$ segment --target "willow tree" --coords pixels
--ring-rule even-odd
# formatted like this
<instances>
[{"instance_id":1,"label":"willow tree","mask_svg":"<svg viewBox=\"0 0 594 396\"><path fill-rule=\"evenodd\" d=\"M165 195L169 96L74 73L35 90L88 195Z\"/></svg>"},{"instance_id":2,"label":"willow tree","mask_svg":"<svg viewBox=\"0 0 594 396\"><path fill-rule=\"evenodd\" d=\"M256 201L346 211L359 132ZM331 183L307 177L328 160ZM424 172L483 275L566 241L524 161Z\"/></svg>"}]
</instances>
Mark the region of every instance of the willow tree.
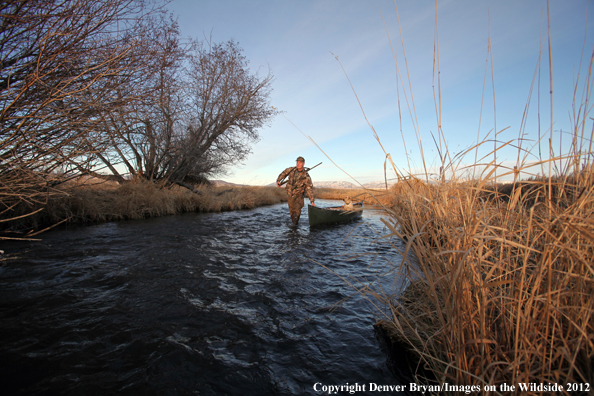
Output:
<instances>
[{"instance_id":1,"label":"willow tree","mask_svg":"<svg viewBox=\"0 0 594 396\"><path fill-rule=\"evenodd\" d=\"M0 222L1 238L10 238L6 225L12 220L27 216L42 208L58 183L84 174L124 181L131 176L168 185L174 183L185 185L189 177L212 174L244 158L250 150L250 144L258 138L258 131L275 112L268 103L272 77L269 73L263 77L251 72L240 48L232 41L211 46L193 43L181 45L177 25L163 10L145 8L152 1L132 0L15 0L0 3Z\"/></svg>"},{"instance_id":2,"label":"willow tree","mask_svg":"<svg viewBox=\"0 0 594 396\"><path fill-rule=\"evenodd\" d=\"M0 3L0 222L5 222L16 216L27 216L27 209L15 213L16 207L34 208L46 200L52 187L63 180L57 174L71 171L73 161L85 169L97 150L89 132L97 129L101 115L122 104L119 98L113 95L127 80L128 71L139 61L130 56L135 44L136 25L145 16L141 3L134 0L64 0L60 1L14 0Z\"/></svg>"},{"instance_id":3,"label":"willow tree","mask_svg":"<svg viewBox=\"0 0 594 396\"><path fill-rule=\"evenodd\" d=\"M272 77L270 72L263 76L251 72L249 64L240 47L233 41L213 45L194 42L185 47L181 45L175 24L164 24L161 19L160 29L152 29L153 57L155 61L149 73L144 75L144 83L131 88L137 91L143 99L118 108L105 118L105 132L109 139L111 147L106 147L100 162L111 172L107 177L115 177L123 183L127 172L132 178L149 180L164 185L176 183L191 188L187 181L200 179L223 171L227 166L241 162L250 152L252 143L258 140L258 132L275 113L269 102Z\"/></svg>"},{"instance_id":4,"label":"willow tree","mask_svg":"<svg viewBox=\"0 0 594 396\"><path fill-rule=\"evenodd\" d=\"M180 44L179 31L176 22L162 14L145 20L142 29L142 42L132 50L145 60L142 66L130 71L132 78L128 78L127 83L113 93L122 104L101 114L101 122L94 131L95 137L94 142L100 142L101 151L95 154L90 168L84 169L79 164L78 169L82 172L98 177L124 182L131 178L138 179L156 180L162 177L160 167L176 144L176 132L184 118L185 104L185 88L182 83L184 70L183 63L188 48Z\"/></svg>"},{"instance_id":5,"label":"willow tree","mask_svg":"<svg viewBox=\"0 0 594 396\"><path fill-rule=\"evenodd\" d=\"M175 164L173 176L177 178L198 173L215 173L230 165L244 160L251 151L251 144L259 139L258 131L277 113L269 104L273 75L269 72L263 77L251 73L248 67L248 62L235 41L209 46L199 45L190 60L190 67L188 75L189 99L192 111L183 136L184 149ZM192 158L200 160L193 163Z\"/></svg>"}]
</instances>

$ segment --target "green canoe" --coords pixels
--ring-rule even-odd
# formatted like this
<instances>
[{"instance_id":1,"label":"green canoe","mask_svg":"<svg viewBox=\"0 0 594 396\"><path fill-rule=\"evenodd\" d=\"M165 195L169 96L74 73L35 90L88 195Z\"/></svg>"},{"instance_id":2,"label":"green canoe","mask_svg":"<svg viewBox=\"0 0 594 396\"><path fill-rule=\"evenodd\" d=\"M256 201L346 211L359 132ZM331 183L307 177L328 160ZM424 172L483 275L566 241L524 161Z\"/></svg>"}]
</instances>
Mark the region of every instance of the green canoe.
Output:
<instances>
[{"instance_id":1,"label":"green canoe","mask_svg":"<svg viewBox=\"0 0 594 396\"><path fill-rule=\"evenodd\" d=\"M355 210L349 211L342 210L342 207L319 208L319 207L308 205L308 214L310 226L314 226L326 224L342 223L361 218L363 211L363 206L360 202L356 204L354 204Z\"/></svg>"}]
</instances>

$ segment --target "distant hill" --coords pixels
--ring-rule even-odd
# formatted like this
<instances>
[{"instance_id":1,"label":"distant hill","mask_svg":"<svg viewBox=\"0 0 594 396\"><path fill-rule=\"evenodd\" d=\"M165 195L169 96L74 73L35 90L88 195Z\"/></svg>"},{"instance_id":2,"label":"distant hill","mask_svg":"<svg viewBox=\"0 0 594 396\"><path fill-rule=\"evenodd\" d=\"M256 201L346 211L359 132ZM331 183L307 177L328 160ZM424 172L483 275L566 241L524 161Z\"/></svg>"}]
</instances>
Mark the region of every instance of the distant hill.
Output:
<instances>
[{"instance_id":1,"label":"distant hill","mask_svg":"<svg viewBox=\"0 0 594 396\"><path fill-rule=\"evenodd\" d=\"M314 188L323 188L346 189L360 188L362 187L351 182L345 181L313 181ZM364 188L376 189L380 189L385 188L385 181L377 181L362 184ZM244 186L241 184L237 184L228 182L221 180L211 180L210 182L217 186ZM276 186L275 182L271 183L265 186ZM395 183L392 182L388 182L388 188Z\"/></svg>"},{"instance_id":2,"label":"distant hill","mask_svg":"<svg viewBox=\"0 0 594 396\"><path fill-rule=\"evenodd\" d=\"M361 188L361 186L351 182L341 181L326 181L320 182L314 181L314 187L323 188L331 188L344 189L357 188ZM378 189L379 188L385 188L385 182L381 181L365 183L363 185L364 188ZM389 182L388 187L394 184Z\"/></svg>"},{"instance_id":3,"label":"distant hill","mask_svg":"<svg viewBox=\"0 0 594 396\"><path fill-rule=\"evenodd\" d=\"M228 182L221 180L210 180L211 183L215 186L243 186L245 185Z\"/></svg>"},{"instance_id":4,"label":"distant hill","mask_svg":"<svg viewBox=\"0 0 594 396\"><path fill-rule=\"evenodd\" d=\"M358 187L354 184L350 182L342 181L314 181L313 184L315 188L328 188L345 189L356 188Z\"/></svg>"},{"instance_id":5,"label":"distant hill","mask_svg":"<svg viewBox=\"0 0 594 396\"><path fill-rule=\"evenodd\" d=\"M365 183L362 185L367 188L376 189L385 189L386 185L385 181L377 181L373 182ZM394 182L390 182L389 180L388 184L388 188L395 184Z\"/></svg>"}]
</instances>

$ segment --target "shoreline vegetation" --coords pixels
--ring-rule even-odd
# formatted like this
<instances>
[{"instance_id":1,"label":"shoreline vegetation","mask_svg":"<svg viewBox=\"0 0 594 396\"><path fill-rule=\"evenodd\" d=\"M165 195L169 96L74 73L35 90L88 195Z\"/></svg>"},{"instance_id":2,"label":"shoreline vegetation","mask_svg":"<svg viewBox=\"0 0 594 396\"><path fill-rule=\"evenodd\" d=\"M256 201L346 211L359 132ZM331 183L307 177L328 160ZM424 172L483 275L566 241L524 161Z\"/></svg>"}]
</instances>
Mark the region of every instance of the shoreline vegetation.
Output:
<instances>
[{"instance_id":1,"label":"shoreline vegetation","mask_svg":"<svg viewBox=\"0 0 594 396\"><path fill-rule=\"evenodd\" d=\"M384 208L384 222L391 234L407 242L403 262L396 271L407 280L398 296L377 295L387 309L388 317L376 323L393 338L412 351L421 369L416 373L424 383L435 384L477 385L498 391L497 384L540 383L547 384L592 383L594 378L594 242L594 164L551 178L537 177L507 185L494 186L486 179L461 182L454 180L431 184L413 178L392 188L392 205Z\"/></svg>"},{"instance_id":2,"label":"shoreline vegetation","mask_svg":"<svg viewBox=\"0 0 594 396\"><path fill-rule=\"evenodd\" d=\"M416 383L432 385L431 394L455 393L440 388L445 383L479 390L479 394L541 394L556 387L561 394L592 394L594 381L594 132L591 97L594 78L594 50L583 49L577 75L574 82L569 131L559 131L554 117L550 19L547 8L549 57L548 64L541 64L543 48L540 53L525 107L517 137L502 133L510 127L497 128L495 105L492 131L482 133L480 124L475 140L470 137L468 148L457 153L451 152L441 123L442 101L439 64L438 20L436 3L433 88L437 131L431 134L439 158L427 158L422 138L428 133L413 125L419 157L411 163L407 153L408 168L394 163L369 120L344 67L337 57L371 131L384 153L384 173L389 167L398 181L390 190L393 195L378 201L388 232L379 239L390 241L392 237L404 241L405 245L393 244L391 248L401 256L392 265L400 289L389 295L378 280L359 279L356 288L364 298L373 298L381 319L375 324L411 353ZM417 119L412 87L404 82L410 79L403 40L400 36L404 62L394 59L402 93L412 99L407 109L412 121ZM541 123L540 67L548 68L549 82L545 85L550 95L550 122ZM536 76L538 80L538 123L530 107ZM489 66L494 70L490 44L482 89L484 98ZM407 144L402 125L403 114L399 114L404 153L413 152ZM534 384L525 393L519 384ZM512 184L497 184L505 179L514 179ZM491 72L491 86L497 85Z\"/></svg>"},{"instance_id":3,"label":"shoreline vegetation","mask_svg":"<svg viewBox=\"0 0 594 396\"><path fill-rule=\"evenodd\" d=\"M140 219L189 212L218 212L247 209L286 202L287 196L284 188L252 186L215 186L204 184L193 186L194 191L182 186L172 186L168 188L158 188L154 183L141 181L122 184L102 181L94 179L83 184L67 186L54 190L44 203L33 207L24 205L20 210L24 216L20 218L21 213L14 211L12 217L17 218L10 222L1 223L4 239L28 239L62 223L96 223L121 220Z\"/></svg>"},{"instance_id":4,"label":"shoreline vegetation","mask_svg":"<svg viewBox=\"0 0 594 396\"><path fill-rule=\"evenodd\" d=\"M342 199L341 195L362 196L367 204L373 201L370 192L374 195L388 233L380 238L395 237L404 242L406 247L392 246L404 259L394 265L393 270L403 287L394 295L387 295L381 286L361 280L359 294L379 299L384 312L376 324L390 340L400 359L405 352L418 382L438 387L445 383L489 389L494 394L507 393L498 386L502 384L582 384L581 391L594 382L594 192L594 163L576 161L551 178L536 176L503 185L488 177L461 180L455 177L437 182L410 177L385 190L366 191L321 189L318 195L333 199ZM568 158L585 157L576 150Z\"/></svg>"},{"instance_id":5,"label":"shoreline vegetation","mask_svg":"<svg viewBox=\"0 0 594 396\"><path fill-rule=\"evenodd\" d=\"M0 227L5 239L26 239L40 236L43 232L60 224L87 224L123 220L148 218L188 212L218 212L247 209L287 202L286 188L267 186L224 185L217 186L207 183L187 187L175 186L168 188L160 188L153 183L142 181L131 181L120 185L116 182L97 179L90 177L78 182L65 183L63 187L54 189L47 194L44 201L35 205L23 205L12 212L13 221L0 223ZM349 195L357 201L373 202L370 190L377 196L386 196L386 190L344 189L314 188L315 199L327 199L340 200ZM383 201L388 203L393 198Z\"/></svg>"}]
</instances>

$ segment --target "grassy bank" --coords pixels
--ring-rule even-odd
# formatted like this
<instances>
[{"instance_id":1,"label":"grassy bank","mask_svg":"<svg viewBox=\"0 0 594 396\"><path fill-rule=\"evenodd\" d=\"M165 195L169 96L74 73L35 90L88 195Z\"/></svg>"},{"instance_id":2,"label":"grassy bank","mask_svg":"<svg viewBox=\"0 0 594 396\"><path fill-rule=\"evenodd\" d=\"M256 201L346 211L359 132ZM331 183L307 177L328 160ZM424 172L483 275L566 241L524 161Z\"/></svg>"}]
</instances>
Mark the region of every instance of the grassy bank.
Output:
<instances>
[{"instance_id":1,"label":"grassy bank","mask_svg":"<svg viewBox=\"0 0 594 396\"><path fill-rule=\"evenodd\" d=\"M393 190L371 189L347 189L325 188L314 188L314 194L315 198L319 199L342 200L349 195L352 198L354 202L363 202L367 204L375 205L379 202L388 205L392 202Z\"/></svg>"},{"instance_id":2,"label":"grassy bank","mask_svg":"<svg viewBox=\"0 0 594 396\"><path fill-rule=\"evenodd\" d=\"M112 182L90 178L83 181L79 180L53 189L45 197L40 193L36 203L31 205L22 205L5 214L7 218L17 218L15 221L0 223L4 238L18 238L35 236L47 228L63 223L91 223L162 216L185 212L215 212L248 209L287 201L286 189L275 187L225 186L211 186L204 184L196 186L197 194L183 187L175 186L168 189L159 188L152 183L144 182L132 182L122 185ZM334 189L314 188L315 198L341 200L347 196L354 197L355 201L375 202L370 192L362 189ZM386 196L385 190L373 193L378 196Z\"/></svg>"},{"instance_id":3,"label":"grassy bank","mask_svg":"<svg viewBox=\"0 0 594 396\"><path fill-rule=\"evenodd\" d=\"M359 104L374 136L384 152L384 173L389 166L399 180L383 203L383 220L389 231L382 240L397 237L405 242L405 247L395 243L392 248L400 253L394 268L399 278L395 283L404 287L395 294L389 294L375 281L362 280L361 296L373 296L382 302L380 327L417 356L419 371L418 383L454 385L463 389L445 391L434 388L434 394L461 394L472 385L478 394L520 393L525 394L592 394L594 389L594 131L591 114L594 55L582 54L590 62L574 80L569 131L559 131L554 119L552 59L549 27L549 62L550 122L541 124L540 95L537 124L533 114L527 118L537 75L540 93L540 57L525 108L517 109L523 116L517 138L502 133L509 128L497 128L495 105L493 130L481 134L480 123L476 138L470 137L467 147L460 152L450 151L441 123L442 102L440 78L438 41L434 46L434 75L425 79L433 84L437 132L430 135L440 158L426 158L422 140L428 131L421 131L418 123L406 132L410 136L414 130L419 156L407 161L408 171L404 171L404 159L395 164L370 123L358 98ZM517 387L521 383L544 384L544 388L522 391ZM407 103L411 120L417 120L416 108L409 83L412 106ZM408 71L408 62L401 66L394 55L399 78L406 87L399 70ZM404 153L413 152L407 145L399 114ZM551 383L563 386L562 392L545 389ZM513 178L515 184L500 186L495 183ZM483 85L483 98L488 75L486 67ZM501 384L513 385L516 389L500 389ZM495 85L491 56L491 81Z\"/></svg>"},{"instance_id":4,"label":"grassy bank","mask_svg":"<svg viewBox=\"0 0 594 396\"><path fill-rule=\"evenodd\" d=\"M286 190L274 187L219 187L200 185L196 187L197 194L185 188L176 186L169 189L159 189L153 183L131 182L120 186L116 183L106 182L89 182L85 184L73 184L52 192L45 203L37 208L21 207L11 214L14 218L19 216L18 210L26 214L40 209L36 214L8 223L4 223L4 235L11 237L31 237L47 227L63 222L76 223L90 223L129 219L138 219L187 212L215 212L253 208L287 201Z\"/></svg>"},{"instance_id":5,"label":"grassy bank","mask_svg":"<svg viewBox=\"0 0 594 396\"><path fill-rule=\"evenodd\" d=\"M529 383L594 383L594 202L594 166L550 179L541 178L496 188L485 180L461 181L453 180L439 184L428 184L418 180L398 184L392 188L394 205L385 209L386 223L394 235L404 239L417 260L404 262L399 275L408 278L407 287L400 296L382 296L392 318L379 322L391 335L414 351L420 362L434 374L437 382L461 385L487 385Z\"/></svg>"}]
</instances>

